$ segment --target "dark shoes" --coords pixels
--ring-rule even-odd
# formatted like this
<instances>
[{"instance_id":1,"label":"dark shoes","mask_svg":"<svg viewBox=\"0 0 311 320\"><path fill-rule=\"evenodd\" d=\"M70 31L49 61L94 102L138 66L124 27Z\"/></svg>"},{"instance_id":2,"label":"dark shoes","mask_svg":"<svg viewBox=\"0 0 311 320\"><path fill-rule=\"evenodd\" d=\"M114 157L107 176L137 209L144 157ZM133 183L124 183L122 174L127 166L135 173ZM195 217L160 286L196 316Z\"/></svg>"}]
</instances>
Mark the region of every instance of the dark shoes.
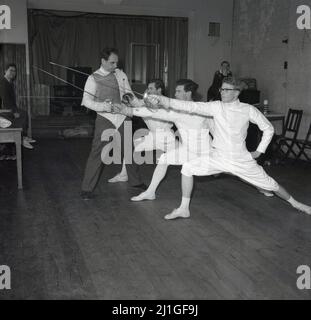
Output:
<instances>
[{"instance_id":1,"label":"dark shoes","mask_svg":"<svg viewBox=\"0 0 311 320\"><path fill-rule=\"evenodd\" d=\"M82 191L80 195L82 200L86 200L84 201L90 200L94 198L94 194L91 192Z\"/></svg>"},{"instance_id":2,"label":"dark shoes","mask_svg":"<svg viewBox=\"0 0 311 320\"><path fill-rule=\"evenodd\" d=\"M5 160L16 160L16 155L0 155L0 161Z\"/></svg>"},{"instance_id":3,"label":"dark shoes","mask_svg":"<svg viewBox=\"0 0 311 320\"><path fill-rule=\"evenodd\" d=\"M147 190L148 187L143 183L138 185L133 186L131 187L142 190L144 191Z\"/></svg>"}]
</instances>

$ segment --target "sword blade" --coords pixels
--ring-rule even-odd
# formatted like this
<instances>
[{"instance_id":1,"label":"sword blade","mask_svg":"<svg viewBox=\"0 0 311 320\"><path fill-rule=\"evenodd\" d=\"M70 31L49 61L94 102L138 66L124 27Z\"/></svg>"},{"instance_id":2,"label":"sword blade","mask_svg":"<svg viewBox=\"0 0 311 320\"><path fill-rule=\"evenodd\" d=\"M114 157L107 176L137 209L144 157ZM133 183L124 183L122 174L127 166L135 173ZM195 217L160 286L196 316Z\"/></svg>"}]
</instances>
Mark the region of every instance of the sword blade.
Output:
<instances>
[{"instance_id":1,"label":"sword blade","mask_svg":"<svg viewBox=\"0 0 311 320\"><path fill-rule=\"evenodd\" d=\"M53 62L50 61L49 63L56 66L67 69L68 70L81 74L88 76L90 76L90 74L83 72L82 71L71 68L64 65L63 65ZM115 87L109 86L106 84L104 85L107 87L115 90L119 90L119 87L123 89L124 90L125 90L128 89L123 86ZM145 95L133 90L132 91L132 92L141 97L142 97Z\"/></svg>"},{"instance_id":2,"label":"sword blade","mask_svg":"<svg viewBox=\"0 0 311 320\"><path fill-rule=\"evenodd\" d=\"M89 92L88 92L81 88L61 78L51 73L36 66L34 66L32 67L42 72L59 80L79 90L83 92L85 92L90 95L96 98L98 98L97 96Z\"/></svg>"},{"instance_id":3,"label":"sword blade","mask_svg":"<svg viewBox=\"0 0 311 320\"><path fill-rule=\"evenodd\" d=\"M53 65L64 68L71 71L78 73L83 75L90 76L90 74L83 72L79 70L74 69L60 64L55 63L51 61L49 62L52 66Z\"/></svg>"}]
</instances>

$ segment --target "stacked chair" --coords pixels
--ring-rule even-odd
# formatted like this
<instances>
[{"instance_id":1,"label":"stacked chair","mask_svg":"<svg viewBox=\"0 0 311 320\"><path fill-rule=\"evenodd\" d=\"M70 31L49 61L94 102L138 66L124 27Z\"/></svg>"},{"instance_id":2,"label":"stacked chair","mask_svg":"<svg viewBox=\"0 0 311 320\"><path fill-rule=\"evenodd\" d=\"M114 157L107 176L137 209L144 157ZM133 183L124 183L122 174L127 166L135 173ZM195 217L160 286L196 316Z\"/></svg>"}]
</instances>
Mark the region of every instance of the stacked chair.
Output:
<instances>
[{"instance_id":1,"label":"stacked chair","mask_svg":"<svg viewBox=\"0 0 311 320\"><path fill-rule=\"evenodd\" d=\"M275 143L276 147L274 151L274 155L276 162L281 161L281 162L288 158L291 154L296 158L298 154L296 153L295 148L296 143L300 127L303 111L301 110L289 109L286 119L285 124L282 131L282 134L276 137Z\"/></svg>"},{"instance_id":2,"label":"stacked chair","mask_svg":"<svg viewBox=\"0 0 311 320\"><path fill-rule=\"evenodd\" d=\"M305 139L304 140L298 139L297 139L296 143L297 149L298 147L299 152L295 160L299 160L303 155L307 161L311 162L311 159L309 155L308 155L306 151L309 150L311 150L311 122Z\"/></svg>"},{"instance_id":3,"label":"stacked chair","mask_svg":"<svg viewBox=\"0 0 311 320\"><path fill-rule=\"evenodd\" d=\"M276 137L274 144L274 155L273 157L276 163L281 162L289 158L293 159L295 162L303 156L310 162L310 157L306 152L307 149L311 149L311 143L310 139L311 133L311 123L307 135L305 139L298 139L298 136L300 128L303 112L303 110L289 109L283 129L282 134Z\"/></svg>"}]
</instances>

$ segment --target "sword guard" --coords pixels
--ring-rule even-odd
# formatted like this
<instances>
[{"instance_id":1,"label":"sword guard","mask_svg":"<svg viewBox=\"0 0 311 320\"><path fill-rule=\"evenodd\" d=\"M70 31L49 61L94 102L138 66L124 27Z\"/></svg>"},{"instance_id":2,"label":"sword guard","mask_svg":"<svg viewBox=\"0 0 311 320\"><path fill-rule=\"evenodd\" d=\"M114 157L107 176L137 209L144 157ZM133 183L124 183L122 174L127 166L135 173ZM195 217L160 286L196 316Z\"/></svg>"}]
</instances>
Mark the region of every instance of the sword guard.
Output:
<instances>
[{"instance_id":1,"label":"sword guard","mask_svg":"<svg viewBox=\"0 0 311 320\"><path fill-rule=\"evenodd\" d=\"M148 98L149 96L149 95L146 91L143 96L143 98L145 105L148 110L152 112L156 112L156 108L155 108L154 104L151 103ZM159 100L157 100L157 103L159 103Z\"/></svg>"}]
</instances>

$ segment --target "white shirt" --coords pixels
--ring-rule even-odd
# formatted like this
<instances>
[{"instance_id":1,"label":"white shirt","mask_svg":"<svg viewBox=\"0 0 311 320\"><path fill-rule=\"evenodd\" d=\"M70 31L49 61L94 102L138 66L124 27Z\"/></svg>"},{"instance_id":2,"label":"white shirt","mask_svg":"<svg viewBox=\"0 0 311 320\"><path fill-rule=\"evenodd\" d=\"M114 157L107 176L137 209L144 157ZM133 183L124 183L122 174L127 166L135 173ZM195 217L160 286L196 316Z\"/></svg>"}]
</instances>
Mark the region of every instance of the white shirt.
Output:
<instances>
[{"instance_id":1,"label":"white shirt","mask_svg":"<svg viewBox=\"0 0 311 320\"><path fill-rule=\"evenodd\" d=\"M220 101L210 102L188 102L171 99L163 99L161 96L161 103L174 109L194 114L198 114L208 116L213 116L214 122L214 137L212 146L218 150L235 155L247 152L246 144L245 140L247 136L247 131L249 126L249 122L256 124L263 133L262 139L257 149L258 152L264 153L272 139L274 133L274 129L272 125L264 115L256 108L248 104L242 103L238 100L231 103L224 103Z\"/></svg>"},{"instance_id":2,"label":"white shirt","mask_svg":"<svg viewBox=\"0 0 311 320\"><path fill-rule=\"evenodd\" d=\"M156 133L157 130L164 131L171 131L169 130L173 127L173 123L163 120L158 119L154 119L151 117L144 117L143 119L146 124L148 128L152 133ZM139 105L139 107L145 107L145 104L143 100L138 100L137 98L136 105ZM143 117L141 114L140 117ZM135 112L134 115L136 115Z\"/></svg>"},{"instance_id":3,"label":"white shirt","mask_svg":"<svg viewBox=\"0 0 311 320\"><path fill-rule=\"evenodd\" d=\"M161 120L157 120L150 118L144 118L144 122L145 122L149 130L154 133L158 130L167 131L169 131L173 126L174 125L170 122L163 121Z\"/></svg>"},{"instance_id":4,"label":"white shirt","mask_svg":"<svg viewBox=\"0 0 311 320\"><path fill-rule=\"evenodd\" d=\"M177 128L181 138L182 145L188 149L191 152L197 153L199 149L200 150L209 148L210 139L208 123L209 119L203 116L183 113L174 111L174 110L157 109L153 112L144 107L138 108L133 108L133 113L135 116L152 118L153 119L158 119L166 121L174 122Z\"/></svg>"},{"instance_id":5,"label":"white shirt","mask_svg":"<svg viewBox=\"0 0 311 320\"><path fill-rule=\"evenodd\" d=\"M97 102L95 97L91 95L96 95L96 82L93 76L94 75L90 75L87 80L85 85L82 103L80 104L86 107L95 111L98 107L101 102ZM129 92L132 93L132 90L129 84L128 79L126 75L122 70L116 69L114 74L115 74L119 86L120 96L121 101L124 94ZM118 114L114 114L105 112L96 112L101 116L105 117L114 124L116 128L119 128L122 124L126 117L126 116ZM101 68L94 72L102 76L107 76L110 72L106 71L103 67L99 67Z\"/></svg>"}]
</instances>

